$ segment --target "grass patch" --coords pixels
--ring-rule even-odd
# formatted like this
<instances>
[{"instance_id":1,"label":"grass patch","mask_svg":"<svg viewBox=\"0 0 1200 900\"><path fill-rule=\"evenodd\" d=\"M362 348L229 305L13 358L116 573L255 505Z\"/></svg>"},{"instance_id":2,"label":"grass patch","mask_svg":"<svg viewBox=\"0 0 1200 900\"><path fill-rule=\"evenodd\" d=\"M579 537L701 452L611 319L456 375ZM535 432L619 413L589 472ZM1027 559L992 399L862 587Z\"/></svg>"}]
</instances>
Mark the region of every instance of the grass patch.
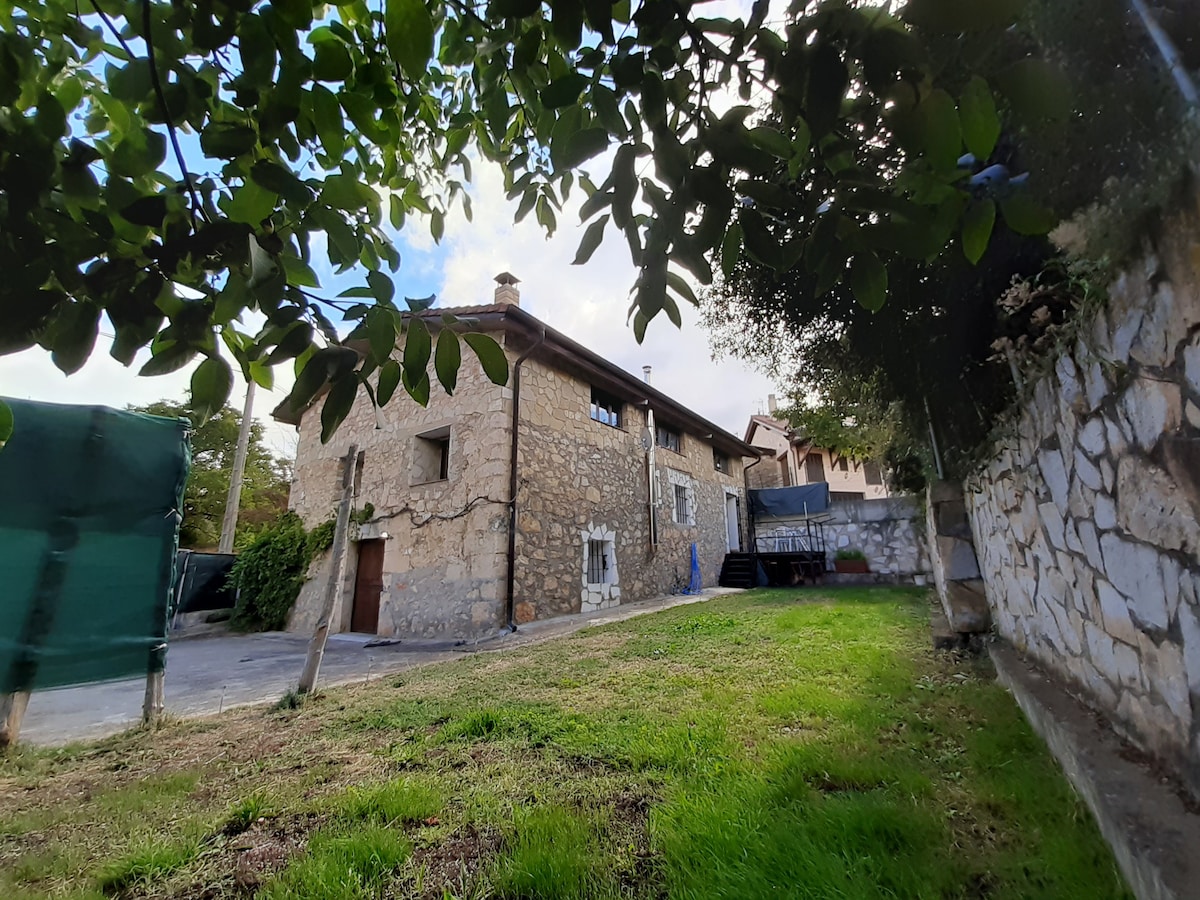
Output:
<instances>
[{"instance_id":1,"label":"grass patch","mask_svg":"<svg viewBox=\"0 0 1200 900\"><path fill-rule=\"evenodd\" d=\"M116 893L125 891L135 886L144 886L160 881L192 864L202 852L202 841L198 838L188 838L181 840L166 838L157 838L146 841L125 856L105 865L101 868L97 878L98 888L107 893Z\"/></svg>"},{"instance_id":2,"label":"grass patch","mask_svg":"<svg viewBox=\"0 0 1200 900\"><path fill-rule=\"evenodd\" d=\"M368 824L345 829L318 832L313 835L308 852L287 867L281 875L266 884L256 897L268 900L364 900L378 896L381 888L410 856L412 847L400 831L380 825Z\"/></svg>"},{"instance_id":3,"label":"grass patch","mask_svg":"<svg viewBox=\"0 0 1200 900\"><path fill-rule=\"evenodd\" d=\"M106 885L109 893L160 898L346 898L679 898L846 897L1120 898L1129 896L1094 824L985 662L937 654L929 647L927 591L870 587L832 590L763 590L681 607L502 653L479 653L384 680L332 690L284 715L253 708L58 751L23 751L0 759L0 898L60 897Z\"/></svg>"}]
</instances>

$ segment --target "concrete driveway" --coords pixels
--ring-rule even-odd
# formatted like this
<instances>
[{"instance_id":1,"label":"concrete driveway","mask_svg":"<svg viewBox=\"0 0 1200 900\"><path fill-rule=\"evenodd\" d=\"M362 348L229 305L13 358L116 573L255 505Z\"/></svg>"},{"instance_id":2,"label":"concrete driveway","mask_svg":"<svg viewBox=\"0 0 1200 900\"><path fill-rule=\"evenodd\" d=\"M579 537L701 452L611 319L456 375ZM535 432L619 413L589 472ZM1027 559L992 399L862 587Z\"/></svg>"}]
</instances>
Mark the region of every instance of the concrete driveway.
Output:
<instances>
[{"instance_id":1,"label":"concrete driveway","mask_svg":"<svg viewBox=\"0 0 1200 900\"><path fill-rule=\"evenodd\" d=\"M170 715L185 717L216 714L224 708L275 701L296 686L306 654L308 637L279 633L249 635L219 635L172 640L168 653L165 683L166 709ZM737 591L733 589L709 588L697 596L676 595L630 604L594 613L565 616L524 625L516 632L475 644L418 646L402 643L368 646L375 638L362 635L334 635L329 638L318 686L327 687L461 657L465 653L503 650L541 642L591 626L604 624ZM50 746L95 739L128 729L140 721L146 679L142 678L33 693L19 738L24 743Z\"/></svg>"}]
</instances>

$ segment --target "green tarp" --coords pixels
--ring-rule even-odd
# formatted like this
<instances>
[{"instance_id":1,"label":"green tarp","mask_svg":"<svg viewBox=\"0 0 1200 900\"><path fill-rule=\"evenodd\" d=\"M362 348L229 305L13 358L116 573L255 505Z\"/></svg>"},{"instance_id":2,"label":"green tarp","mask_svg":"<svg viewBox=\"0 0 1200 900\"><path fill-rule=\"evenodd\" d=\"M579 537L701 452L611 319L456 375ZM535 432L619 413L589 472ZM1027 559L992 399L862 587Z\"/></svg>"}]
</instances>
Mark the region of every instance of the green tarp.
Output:
<instances>
[{"instance_id":1,"label":"green tarp","mask_svg":"<svg viewBox=\"0 0 1200 900\"><path fill-rule=\"evenodd\" d=\"M95 407L62 405L5 399L15 416L13 436L0 450L0 693L63 686L139 675L163 667L183 494L190 461L186 421Z\"/></svg>"}]
</instances>

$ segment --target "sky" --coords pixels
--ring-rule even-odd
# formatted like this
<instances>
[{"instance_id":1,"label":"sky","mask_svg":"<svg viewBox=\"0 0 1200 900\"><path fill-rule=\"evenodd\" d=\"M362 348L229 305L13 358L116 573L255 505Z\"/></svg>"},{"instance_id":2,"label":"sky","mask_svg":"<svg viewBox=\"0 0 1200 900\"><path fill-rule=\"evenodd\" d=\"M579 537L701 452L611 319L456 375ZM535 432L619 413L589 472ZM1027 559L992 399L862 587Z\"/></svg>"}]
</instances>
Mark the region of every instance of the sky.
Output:
<instances>
[{"instance_id":1,"label":"sky","mask_svg":"<svg viewBox=\"0 0 1200 900\"><path fill-rule=\"evenodd\" d=\"M498 168L476 163L472 187L473 222L467 222L456 203L439 245L434 243L420 217L411 217L396 242L403 262L395 277L398 297L424 297L436 292L438 307L492 303L495 275L507 270L519 278L522 308L640 378L644 364L653 366L653 385L706 418L734 434L743 434L750 414L760 411L773 387L766 377L734 359L714 360L696 310L681 302L682 330L661 315L650 324L643 344L638 345L625 319L636 274L623 239L611 226L604 242L585 266L571 266L582 232L577 211L583 193L577 190L560 216L558 231L549 240L532 215L517 225L513 221L518 201L507 201ZM0 359L0 395L56 402L121 406L185 398L193 365L165 376L139 377L136 372L150 355L144 350L128 369L108 356L112 328L104 323L89 363L71 377L64 376L40 347ZM255 417L264 423L268 444L281 455L295 453L295 430L270 419L270 411L291 389L291 366L277 366L275 391L256 390ZM332 296L345 287L363 284L365 272L336 276L329 267L323 246L312 246L312 263L322 283L321 296ZM246 388L238 379L229 401L240 409ZM737 13L742 2L721 2L719 12ZM392 402L413 402L400 394Z\"/></svg>"}]
</instances>

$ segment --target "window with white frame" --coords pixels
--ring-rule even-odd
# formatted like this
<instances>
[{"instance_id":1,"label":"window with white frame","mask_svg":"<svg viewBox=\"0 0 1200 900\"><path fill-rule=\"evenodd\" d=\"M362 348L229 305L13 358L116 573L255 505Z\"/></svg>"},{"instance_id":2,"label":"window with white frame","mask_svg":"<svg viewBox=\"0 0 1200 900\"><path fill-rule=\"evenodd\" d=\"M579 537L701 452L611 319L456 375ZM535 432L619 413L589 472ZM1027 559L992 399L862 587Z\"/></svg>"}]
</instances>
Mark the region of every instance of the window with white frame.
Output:
<instances>
[{"instance_id":1,"label":"window with white frame","mask_svg":"<svg viewBox=\"0 0 1200 900\"><path fill-rule=\"evenodd\" d=\"M666 468L665 473L668 487L665 499L670 509L671 520L676 524L685 525L694 525L696 521L696 501L695 486L692 479L687 473L671 468Z\"/></svg>"},{"instance_id":2,"label":"window with white frame","mask_svg":"<svg viewBox=\"0 0 1200 900\"><path fill-rule=\"evenodd\" d=\"M607 584L611 582L611 573L614 568L611 564L612 556L612 542L598 539L589 539L588 544L587 571L587 584L592 585Z\"/></svg>"}]
</instances>

